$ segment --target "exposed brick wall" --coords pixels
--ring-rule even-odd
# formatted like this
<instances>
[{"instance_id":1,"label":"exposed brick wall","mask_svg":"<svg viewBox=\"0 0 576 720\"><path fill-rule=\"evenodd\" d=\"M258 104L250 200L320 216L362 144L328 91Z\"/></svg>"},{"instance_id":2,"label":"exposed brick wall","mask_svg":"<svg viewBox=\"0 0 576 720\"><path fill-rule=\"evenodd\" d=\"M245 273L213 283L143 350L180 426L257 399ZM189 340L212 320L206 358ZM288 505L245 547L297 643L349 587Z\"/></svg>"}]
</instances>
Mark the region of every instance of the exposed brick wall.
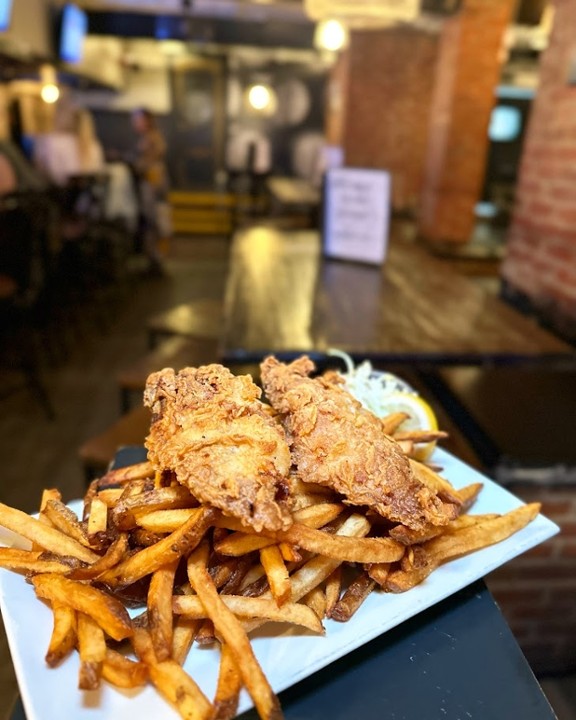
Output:
<instances>
[{"instance_id":1,"label":"exposed brick wall","mask_svg":"<svg viewBox=\"0 0 576 720\"><path fill-rule=\"evenodd\" d=\"M416 209L421 188L428 136L430 102L434 81L434 68L437 56L438 36L412 28L390 28L392 29L353 32L349 48L333 76L334 82L340 83L339 89L332 87L336 104L341 98L341 142L344 149L346 164L353 166L388 169L392 174L393 207L397 210ZM329 121L329 130L339 126L332 116Z\"/></svg>"},{"instance_id":2,"label":"exposed brick wall","mask_svg":"<svg viewBox=\"0 0 576 720\"><path fill-rule=\"evenodd\" d=\"M432 106L430 130L425 176L420 208L419 231L424 238L435 241L468 242L475 222L474 209L480 195L485 173L490 115L494 102L494 89L498 81L503 55L501 51L503 36L515 5L514 0L465 0L462 11L445 22L442 33Z\"/></svg>"},{"instance_id":3,"label":"exposed brick wall","mask_svg":"<svg viewBox=\"0 0 576 720\"><path fill-rule=\"evenodd\" d=\"M493 594L533 669L540 674L568 672L576 670L576 488L544 488L532 485L522 486L514 485L513 492L527 502L538 501L542 503L542 512L561 527L561 533L490 574L487 579L488 585Z\"/></svg>"},{"instance_id":4,"label":"exposed brick wall","mask_svg":"<svg viewBox=\"0 0 576 720\"><path fill-rule=\"evenodd\" d=\"M529 297L542 314L567 335L576 337L576 86L567 85L568 69L576 47L576 4L571 0L557 0L555 20L548 48L542 56L540 67L540 83L533 107L525 141L516 196L516 203L508 236L507 253L502 269L503 276L513 287Z\"/></svg>"}]
</instances>

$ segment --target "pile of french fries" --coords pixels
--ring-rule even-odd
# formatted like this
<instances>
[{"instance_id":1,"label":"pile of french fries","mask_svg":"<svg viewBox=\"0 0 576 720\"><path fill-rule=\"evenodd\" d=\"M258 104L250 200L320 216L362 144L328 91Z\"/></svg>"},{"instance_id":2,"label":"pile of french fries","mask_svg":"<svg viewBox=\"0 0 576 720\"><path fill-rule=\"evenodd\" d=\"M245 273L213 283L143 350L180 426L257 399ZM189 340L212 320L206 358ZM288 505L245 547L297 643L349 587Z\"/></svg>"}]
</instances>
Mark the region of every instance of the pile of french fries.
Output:
<instances>
[{"instance_id":1,"label":"pile of french fries","mask_svg":"<svg viewBox=\"0 0 576 720\"><path fill-rule=\"evenodd\" d=\"M30 549L0 548L0 566L28 576L38 597L48 603L53 613L53 630L45 660L50 667L57 665L76 648L80 656L79 689L93 690L104 680L120 688L136 688L151 682L184 718L234 718L241 689L246 688L262 719L281 718L280 705L253 653L248 634L267 621L289 623L322 635L324 619L348 622L373 590L398 593L412 589L444 562L506 539L538 515L539 504L524 505L504 515L467 514L482 488L480 482L457 490L433 468L410 458L413 471L424 484L461 509L459 516L444 527L430 526L419 532L388 522L367 509L347 506L331 489L291 479L294 523L287 531L257 533L214 508L202 505L168 473L155 472L149 462L111 471L91 484L84 499L83 517L79 520L54 489L44 491L37 519L0 503L0 525L29 540ZM218 643L221 650L218 682L214 697L209 699L182 667L194 642L200 645ZM418 443L433 441L442 435L413 432L396 437L409 455ZM405 418L396 413L383 421L386 431L393 436ZM127 608L141 606L141 612L131 619Z\"/></svg>"}]
</instances>

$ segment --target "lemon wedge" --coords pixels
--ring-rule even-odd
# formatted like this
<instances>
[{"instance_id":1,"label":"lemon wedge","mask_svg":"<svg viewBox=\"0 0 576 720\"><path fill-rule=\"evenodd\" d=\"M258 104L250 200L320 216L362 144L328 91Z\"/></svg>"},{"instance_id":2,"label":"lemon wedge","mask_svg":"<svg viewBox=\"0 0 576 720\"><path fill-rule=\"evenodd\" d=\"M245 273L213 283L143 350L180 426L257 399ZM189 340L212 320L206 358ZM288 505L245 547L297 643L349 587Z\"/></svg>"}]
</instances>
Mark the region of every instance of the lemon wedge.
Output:
<instances>
[{"instance_id":1,"label":"lemon wedge","mask_svg":"<svg viewBox=\"0 0 576 720\"><path fill-rule=\"evenodd\" d=\"M400 427L399 431L419 430L438 431L438 423L434 412L428 403L416 394L405 392L392 392L380 398L379 416L383 416L395 412L404 412L410 416ZM416 458L422 461L428 459L436 446L436 441L416 445L415 452Z\"/></svg>"}]
</instances>

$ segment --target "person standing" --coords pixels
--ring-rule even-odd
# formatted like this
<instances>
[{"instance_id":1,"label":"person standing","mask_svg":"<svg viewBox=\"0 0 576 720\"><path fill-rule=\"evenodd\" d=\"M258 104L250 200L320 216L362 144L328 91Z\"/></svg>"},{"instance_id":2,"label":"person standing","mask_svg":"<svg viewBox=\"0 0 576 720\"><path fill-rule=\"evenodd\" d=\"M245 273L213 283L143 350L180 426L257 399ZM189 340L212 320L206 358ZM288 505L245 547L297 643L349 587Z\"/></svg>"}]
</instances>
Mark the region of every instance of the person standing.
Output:
<instances>
[{"instance_id":1,"label":"person standing","mask_svg":"<svg viewBox=\"0 0 576 720\"><path fill-rule=\"evenodd\" d=\"M155 274L164 274L159 242L171 234L169 224L169 212L167 198L169 184L165 160L166 154L166 143L153 114L144 107L134 111L132 115L132 126L137 135L134 169L137 177L142 222L143 242L144 250L150 262L150 273Z\"/></svg>"}]
</instances>

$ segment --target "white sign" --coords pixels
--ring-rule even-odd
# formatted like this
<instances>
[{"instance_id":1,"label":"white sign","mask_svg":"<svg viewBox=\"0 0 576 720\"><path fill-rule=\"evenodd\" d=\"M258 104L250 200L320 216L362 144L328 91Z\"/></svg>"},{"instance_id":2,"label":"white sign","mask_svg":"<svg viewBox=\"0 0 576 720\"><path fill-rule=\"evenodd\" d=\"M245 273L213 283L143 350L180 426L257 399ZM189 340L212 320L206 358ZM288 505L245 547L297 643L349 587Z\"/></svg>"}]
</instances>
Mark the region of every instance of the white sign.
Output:
<instances>
[{"instance_id":1,"label":"white sign","mask_svg":"<svg viewBox=\"0 0 576 720\"><path fill-rule=\"evenodd\" d=\"M391 192L391 176L387 171L349 168L330 169L326 174L324 202L324 248L326 256L377 264L381 264L385 260L388 241Z\"/></svg>"}]
</instances>

